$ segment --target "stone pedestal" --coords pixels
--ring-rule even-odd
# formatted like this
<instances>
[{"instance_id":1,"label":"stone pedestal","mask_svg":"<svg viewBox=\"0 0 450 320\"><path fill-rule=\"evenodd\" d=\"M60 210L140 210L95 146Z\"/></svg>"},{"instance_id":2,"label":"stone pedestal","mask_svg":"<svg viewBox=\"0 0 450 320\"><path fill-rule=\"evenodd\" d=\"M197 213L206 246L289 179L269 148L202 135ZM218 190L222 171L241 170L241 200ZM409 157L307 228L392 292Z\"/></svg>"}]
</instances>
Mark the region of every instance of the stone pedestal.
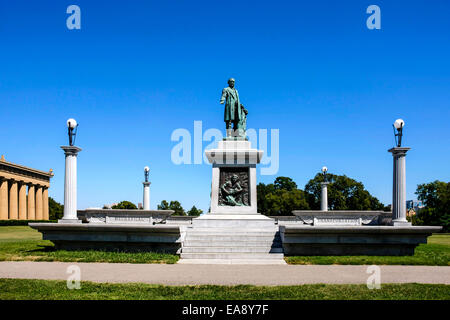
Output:
<instances>
[{"instance_id":1,"label":"stone pedestal","mask_svg":"<svg viewBox=\"0 0 450 320\"><path fill-rule=\"evenodd\" d=\"M218 148L205 151L207 157L212 166L211 207L210 214L225 214L240 215L257 214L256 179L256 166L260 161L263 154L263 150L252 149L249 141L243 140L224 140L219 142ZM241 189L241 191L233 194L225 192L233 189Z\"/></svg>"},{"instance_id":2,"label":"stone pedestal","mask_svg":"<svg viewBox=\"0 0 450 320\"><path fill-rule=\"evenodd\" d=\"M209 161L212 165L212 176L210 212L193 220L193 225L200 227L270 227L274 227L274 220L262 215L258 213L257 209L256 182L256 166L260 161L263 155L263 151L251 148L250 142L245 140L237 140L227 138L219 142L217 149L206 150L205 153Z\"/></svg>"},{"instance_id":3,"label":"stone pedestal","mask_svg":"<svg viewBox=\"0 0 450 320\"><path fill-rule=\"evenodd\" d=\"M392 222L394 226L409 226L412 224L406 220L406 184L405 163L405 159L407 151L411 148L403 147L395 147L388 150L393 156L393 183L392 214Z\"/></svg>"},{"instance_id":4,"label":"stone pedestal","mask_svg":"<svg viewBox=\"0 0 450 320\"><path fill-rule=\"evenodd\" d=\"M149 182L143 182L143 209L146 210L150 210L150 190L149 188L151 183Z\"/></svg>"},{"instance_id":5,"label":"stone pedestal","mask_svg":"<svg viewBox=\"0 0 450 320\"><path fill-rule=\"evenodd\" d=\"M322 182L321 185L321 211L328 211L328 204L327 189L327 185L330 183L328 182Z\"/></svg>"},{"instance_id":6,"label":"stone pedestal","mask_svg":"<svg viewBox=\"0 0 450 320\"><path fill-rule=\"evenodd\" d=\"M82 150L75 146L61 146L65 153L65 173L64 196L64 217L57 222L61 223L81 223L77 216L77 154Z\"/></svg>"}]
</instances>

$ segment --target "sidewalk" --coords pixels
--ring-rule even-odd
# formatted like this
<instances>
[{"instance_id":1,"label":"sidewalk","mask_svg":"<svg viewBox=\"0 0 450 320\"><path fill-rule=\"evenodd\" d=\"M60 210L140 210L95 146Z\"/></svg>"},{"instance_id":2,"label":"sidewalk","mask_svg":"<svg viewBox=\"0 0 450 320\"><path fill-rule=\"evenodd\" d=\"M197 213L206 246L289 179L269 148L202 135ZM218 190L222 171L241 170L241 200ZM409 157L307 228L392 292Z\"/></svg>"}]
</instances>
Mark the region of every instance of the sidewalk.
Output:
<instances>
[{"instance_id":1,"label":"sidewalk","mask_svg":"<svg viewBox=\"0 0 450 320\"><path fill-rule=\"evenodd\" d=\"M148 264L94 263L37 262L0 262L0 278L42 279L65 280L70 276L65 272L69 266L76 265L80 267L82 281L118 283L137 282L167 285L199 285L203 284L226 285L248 284L257 285L294 285L323 283L328 284L365 284L370 274L366 272L368 266L340 265L228 265ZM381 283L411 283L450 284L450 266L381 266Z\"/></svg>"}]
</instances>

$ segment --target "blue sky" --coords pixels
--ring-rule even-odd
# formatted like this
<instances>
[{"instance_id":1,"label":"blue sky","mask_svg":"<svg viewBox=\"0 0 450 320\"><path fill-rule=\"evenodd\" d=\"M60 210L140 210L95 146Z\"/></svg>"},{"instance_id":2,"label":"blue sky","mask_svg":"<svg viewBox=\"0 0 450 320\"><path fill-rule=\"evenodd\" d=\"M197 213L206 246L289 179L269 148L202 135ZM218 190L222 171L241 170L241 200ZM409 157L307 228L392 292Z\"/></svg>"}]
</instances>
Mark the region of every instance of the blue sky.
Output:
<instances>
[{"instance_id":1,"label":"blue sky","mask_svg":"<svg viewBox=\"0 0 450 320\"><path fill-rule=\"evenodd\" d=\"M392 174L392 157L387 151L393 144L392 122L400 117L405 120L404 145L412 148L407 157L407 199L413 198L417 184L436 180L449 181L450 59L450 5L448 1L95 1L0 1L0 152L9 161L43 170L54 169L50 195L63 202L64 156L60 146L67 144L65 121L72 116L80 123L77 145L83 148L78 160L78 208L95 207L122 200L142 202L143 166L150 165L151 203L152 209L162 200L179 200L186 209L194 204L204 210L208 209L211 178L211 165L174 165L171 160L171 151L175 144L170 138L173 131L181 127L193 132L194 121L203 121L203 130L211 128L223 129L223 106L219 104L220 93L229 77L234 77L243 103L249 111L248 126L257 129L280 129L280 169L276 175L258 175L258 182L271 183L276 176L291 176L301 188L326 164L332 173L344 174L363 182L368 190L386 204L391 202ZM66 7L76 3L81 9L81 30L67 30L66 25ZM381 30L368 30L366 9L371 3L381 7Z\"/></svg>"}]
</instances>

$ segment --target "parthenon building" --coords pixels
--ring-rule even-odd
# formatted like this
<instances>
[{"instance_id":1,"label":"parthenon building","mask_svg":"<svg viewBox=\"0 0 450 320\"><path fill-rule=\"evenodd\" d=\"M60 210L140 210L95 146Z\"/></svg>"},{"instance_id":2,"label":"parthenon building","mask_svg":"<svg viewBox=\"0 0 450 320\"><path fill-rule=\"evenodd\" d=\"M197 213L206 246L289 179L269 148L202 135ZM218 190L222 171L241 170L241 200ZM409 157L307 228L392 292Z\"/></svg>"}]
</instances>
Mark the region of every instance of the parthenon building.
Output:
<instances>
[{"instance_id":1,"label":"parthenon building","mask_svg":"<svg viewBox=\"0 0 450 320\"><path fill-rule=\"evenodd\" d=\"M7 162L3 155L0 159L0 220L49 220L48 188L50 187L50 178L54 176L52 170L45 172L8 162Z\"/></svg>"}]
</instances>

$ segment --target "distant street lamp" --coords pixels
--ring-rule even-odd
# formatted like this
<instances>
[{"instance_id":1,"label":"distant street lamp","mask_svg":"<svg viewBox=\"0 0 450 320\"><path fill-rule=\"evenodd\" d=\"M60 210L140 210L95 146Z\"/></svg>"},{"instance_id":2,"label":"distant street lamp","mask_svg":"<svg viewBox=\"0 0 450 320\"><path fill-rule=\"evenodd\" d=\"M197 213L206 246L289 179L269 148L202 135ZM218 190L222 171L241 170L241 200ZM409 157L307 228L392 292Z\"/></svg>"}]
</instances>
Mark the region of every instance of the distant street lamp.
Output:
<instances>
[{"instance_id":1,"label":"distant street lamp","mask_svg":"<svg viewBox=\"0 0 450 320\"><path fill-rule=\"evenodd\" d=\"M145 166L144 169L145 178L145 182L148 182L149 173L149 169L150 170L148 166Z\"/></svg>"},{"instance_id":2,"label":"distant street lamp","mask_svg":"<svg viewBox=\"0 0 450 320\"><path fill-rule=\"evenodd\" d=\"M76 134L78 125L75 119L71 118L67 120L68 133L69 137L69 146L73 146L75 142Z\"/></svg>"},{"instance_id":3,"label":"distant street lamp","mask_svg":"<svg viewBox=\"0 0 450 320\"><path fill-rule=\"evenodd\" d=\"M149 173L150 170L148 166L145 166L144 169L145 180L143 183L144 188L143 193L143 209L146 210L150 210L150 192L149 187L151 183L148 181Z\"/></svg>"},{"instance_id":4,"label":"distant street lamp","mask_svg":"<svg viewBox=\"0 0 450 320\"><path fill-rule=\"evenodd\" d=\"M324 182L327 182L327 172L328 170L326 166L323 166L322 169L324 180Z\"/></svg>"},{"instance_id":5,"label":"distant street lamp","mask_svg":"<svg viewBox=\"0 0 450 320\"><path fill-rule=\"evenodd\" d=\"M394 129L394 134L397 147L401 147L402 137L402 132L405 122L404 124L404 120L401 119L397 119L394 123L393 125Z\"/></svg>"},{"instance_id":6,"label":"distant street lamp","mask_svg":"<svg viewBox=\"0 0 450 320\"><path fill-rule=\"evenodd\" d=\"M323 166L322 169L324 180L325 181L321 182L321 211L328 211L328 205L327 188L328 183L329 185L327 174L328 168L325 166Z\"/></svg>"}]
</instances>

